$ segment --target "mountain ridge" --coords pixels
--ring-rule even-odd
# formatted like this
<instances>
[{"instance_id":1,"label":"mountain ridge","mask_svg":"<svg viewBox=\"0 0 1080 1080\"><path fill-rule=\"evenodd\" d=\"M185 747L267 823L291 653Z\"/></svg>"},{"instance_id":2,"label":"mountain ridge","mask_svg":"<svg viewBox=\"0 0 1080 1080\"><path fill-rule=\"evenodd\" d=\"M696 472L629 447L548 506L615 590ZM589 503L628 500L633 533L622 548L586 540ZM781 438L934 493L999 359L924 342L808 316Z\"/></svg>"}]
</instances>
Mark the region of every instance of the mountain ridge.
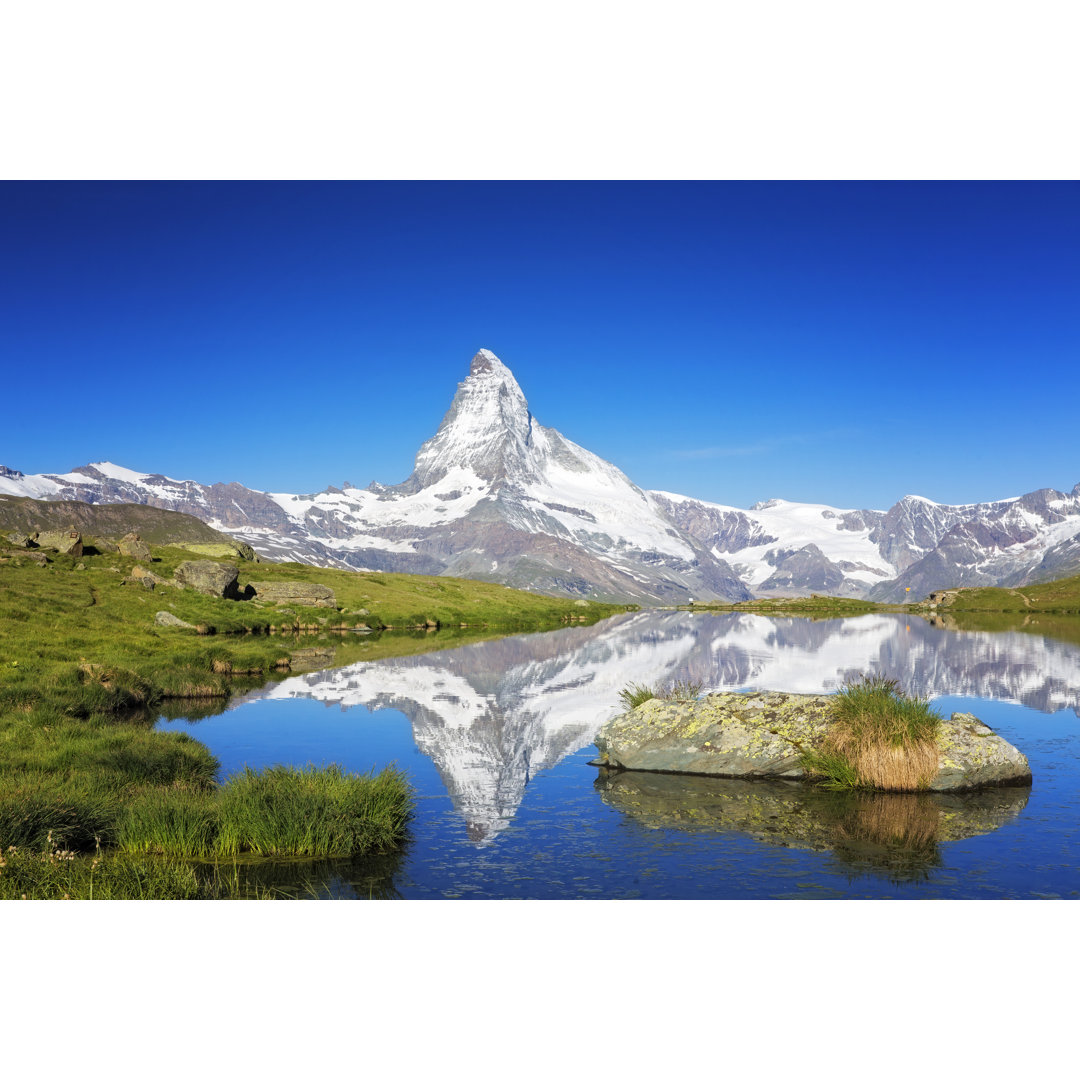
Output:
<instances>
[{"instance_id":1,"label":"mountain ridge","mask_svg":"<svg viewBox=\"0 0 1080 1080\"><path fill-rule=\"evenodd\" d=\"M887 510L849 509L772 499L745 510L669 492L642 490L614 465L536 421L511 370L489 349L477 352L435 434L419 448L412 474L400 484L334 487L309 495L255 491L235 482L206 485L98 462L61 474L29 476L0 465L0 493L96 503L134 502L187 513L243 541L268 558L373 571L398 571L470 577L556 594L638 602L737 601L759 596L794 596L817 592L892 601L955 585L1019 584L1080 571L1080 483L1068 494L1048 488L993 502L951 506L907 494Z\"/></svg>"}]
</instances>

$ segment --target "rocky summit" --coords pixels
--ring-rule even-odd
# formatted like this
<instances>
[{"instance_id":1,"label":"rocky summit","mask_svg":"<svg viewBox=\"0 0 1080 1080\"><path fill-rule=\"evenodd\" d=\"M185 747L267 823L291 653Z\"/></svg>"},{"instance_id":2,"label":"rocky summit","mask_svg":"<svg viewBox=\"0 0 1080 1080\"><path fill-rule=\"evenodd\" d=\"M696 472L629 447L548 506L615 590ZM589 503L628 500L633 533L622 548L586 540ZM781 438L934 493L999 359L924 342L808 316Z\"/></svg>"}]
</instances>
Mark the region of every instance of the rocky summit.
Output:
<instances>
[{"instance_id":1,"label":"rocky summit","mask_svg":"<svg viewBox=\"0 0 1080 1080\"><path fill-rule=\"evenodd\" d=\"M332 487L313 495L259 492L233 482L207 485L100 462L60 474L27 475L0 465L0 494L87 503L138 503L194 516L273 560L288 559L321 566L448 575L491 581L547 593L611 600L706 602L819 593L887 600L917 599L932 590L960 585L1019 585L1080 573L1080 484L1070 494L1048 489L990 503L946 506L909 494L887 510L851 509L770 499L743 510L668 492L642 490L613 465L536 421L512 372L488 349L477 352L436 433L418 449L413 473L402 484Z\"/></svg>"}]
</instances>

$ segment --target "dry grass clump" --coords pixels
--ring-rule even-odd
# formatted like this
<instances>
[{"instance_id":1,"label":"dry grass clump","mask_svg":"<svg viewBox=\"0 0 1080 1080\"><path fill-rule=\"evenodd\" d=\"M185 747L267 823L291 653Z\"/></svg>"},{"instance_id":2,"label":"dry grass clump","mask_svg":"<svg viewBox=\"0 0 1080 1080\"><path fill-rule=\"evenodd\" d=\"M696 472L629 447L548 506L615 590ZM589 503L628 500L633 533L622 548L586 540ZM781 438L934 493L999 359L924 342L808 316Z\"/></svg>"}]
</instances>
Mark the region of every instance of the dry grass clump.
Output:
<instances>
[{"instance_id":1,"label":"dry grass clump","mask_svg":"<svg viewBox=\"0 0 1080 1080\"><path fill-rule=\"evenodd\" d=\"M900 691L896 681L879 676L867 676L858 681L849 683L837 694L833 721L820 752L807 754L804 761L810 771L824 778L824 785L835 788L868 788L890 791L916 791L926 788L937 771L939 756L936 739L942 717L923 699L909 698Z\"/></svg>"}]
</instances>

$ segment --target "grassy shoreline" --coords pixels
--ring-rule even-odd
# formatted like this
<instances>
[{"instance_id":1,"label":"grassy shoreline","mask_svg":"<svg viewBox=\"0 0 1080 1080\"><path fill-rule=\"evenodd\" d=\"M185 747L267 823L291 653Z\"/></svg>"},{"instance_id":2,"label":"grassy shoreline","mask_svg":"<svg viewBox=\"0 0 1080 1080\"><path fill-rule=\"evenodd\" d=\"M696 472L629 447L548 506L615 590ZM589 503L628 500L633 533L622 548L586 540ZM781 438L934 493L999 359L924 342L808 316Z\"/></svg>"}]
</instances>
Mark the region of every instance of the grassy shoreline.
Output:
<instances>
[{"instance_id":1,"label":"grassy shoreline","mask_svg":"<svg viewBox=\"0 0 1080 1080\"><path fill-rule=\"evenodd\" d=\"M49 553L45 565L10 547L0 553L0 643L0 897L212 897L238 895L226 876L196 874L191 860L258 856L354 857L392 852L405 840L412 799L405 776L392 767L365 778L335 770L267 770L216 783L217 762L206 747L183 733L151 730L156 711L164 702L228 697L233 691L302 670L437 648L498 634L594 621L626 608L537 596L486 583L395 574L370 574L218 558L238 567L241 588L251 581L307 581L335 589L335 609L226 600L159 583L151 590L130 578L137 560L91 549L77 557ZM175 547L152 547L153 562L140 564L167 581L180 561L201 556ZM155 625L159 610L192 624L192 630ZM374 632L361 636L342 629L362 624ZM420 633L390 627L424 627Z\"/></svg>"},{"instance_id":2,"label":"grassy shoreline","mask_svg":"<svg viewBox=\"0 0 1080 1080\"><path fill-rule=\"evenodd\" d=\"M879 612L928 617L974 613L987 616L999 615L1048 616L1068 617L1080 615L1080 576L1012 589L982 588L941 589L931 593L925 598L905 604L880 604L874 601L841 596L805 596L777 597L743 600L737 604L679 604L679 611L746 611L761 615L789 615L813 618L833 618L873 614Z\"/></svg>"}]
</instances>

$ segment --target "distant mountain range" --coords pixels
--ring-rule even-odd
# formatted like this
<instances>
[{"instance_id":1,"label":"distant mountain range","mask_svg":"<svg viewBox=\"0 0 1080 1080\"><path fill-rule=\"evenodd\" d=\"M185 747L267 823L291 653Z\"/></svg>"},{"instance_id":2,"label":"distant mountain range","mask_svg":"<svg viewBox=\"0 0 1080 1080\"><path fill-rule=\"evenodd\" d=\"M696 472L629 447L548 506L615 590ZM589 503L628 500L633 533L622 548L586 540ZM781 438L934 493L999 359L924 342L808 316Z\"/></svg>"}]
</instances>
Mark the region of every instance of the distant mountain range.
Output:
<instances>
[{"instance_id":1,"label":"distant mountain range","mask_svg":"<svg viewBox=\"0 0 1080 1080\"><path fill-rule=\"evenodd\" d=\"M204 485L100 462L60 474L27 475L0 465L0 494L92 503L139 503L193 515L271 558L353 569L443 574L491 581L547 593L640 602L733 601L759 596L827 594L897 601L949 586L1020 585L1080 573L1080 483L1068 494L1049 489L995 502L950 506L907 495L888 510L859 510L773 500L743 510L666 492L641 490L619 469L536 421L513 374L492 352L480 349L437 431L418 451L413 474L400 485L333 488L311 495L264 493L233 482Z\"/></svg>"}]
</instances>

